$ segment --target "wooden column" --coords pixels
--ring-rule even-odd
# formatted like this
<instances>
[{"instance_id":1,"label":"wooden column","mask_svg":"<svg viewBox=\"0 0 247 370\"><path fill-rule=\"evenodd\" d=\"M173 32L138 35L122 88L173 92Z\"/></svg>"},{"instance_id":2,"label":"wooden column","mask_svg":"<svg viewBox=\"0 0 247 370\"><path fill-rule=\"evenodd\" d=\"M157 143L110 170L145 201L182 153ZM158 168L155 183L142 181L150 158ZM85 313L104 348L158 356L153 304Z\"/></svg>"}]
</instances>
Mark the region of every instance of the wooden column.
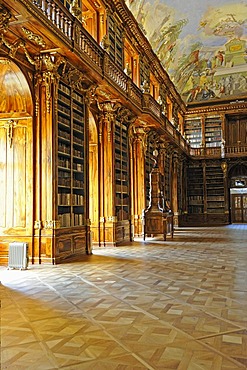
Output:
<instances>
[{"instance_id":1,"label":"wooden column","mask_svg":"<svg viewBox=\"0 0 247 370\"><path fill-rule=\"evenodd\" d=\"M116 224L115 205L115 180L113 151L114 145L114 127L116 111L119 108L119 104L113 101L105 101L98 104L100 116L99 127L99 145L100 159L99 163L100 181L100 227L99 244L100 246L111 245L115 245L115 228Z\"/></svg>"},{"instance_id":2,"label":"wooden column","mask_svg":"<svg viewBox=\"0 0 247 370\"><path fill-rule=\"evenodd\" d=\"M178 153L175 151L174 150L172 157L172 165L173 163L172 170L172 193L171 198L172 208L171 206L174 216L174 225L178 226L178 214L179 216L178 209Z\"/></svg>"},{"instance_id":3,"label":"wooden column","mask_svg":"<svg viewBox=\"0 0 247 370\"><path fill-rule=\"evenodd\" d=\"M47 54L42 54L39 59L39 63L37 63L37 72L35 77L36 81L36 117L37 121L36 142L36 167L35 179L37 188L35 190L37 194L35 201L35 220L34 224L35 232L35 237L33 262L46 262L55 263L55 240L54 231L57 226L56 213L56 209L55 205L57 201L56 197L57 191L55 157L57 151L56 144L56 113L57 87L59 77L57 71L59 65L63 62L62 58Z\"/></svg>"},{"instance_id":4,"label":"wooden column","mask_svg":"<svg viewBox=\"0 0 247 370\"><path fill-rule=\"evenodd\" d=\"M130 145L130 151L131 179L131 203L132 207L131 212L131 218L133 229L133 235L139 237L142 233L142 213L146 205L145 202L146 198L145 173L145 161L146 139L146 134L144 128L136 128L131 132Z\"/></svg>"},{"instance_id":5,"label":"wooden column","mask_svg":"<svg viewBox=\"0 0 247 370\"><path fill-rule=\"evenodd\" d=\"M226 161L223 161L221 164L222 172L223 170L224 184L224 194L225 202L224 206L225 210L224 209L225 215L225 220L228 224L229 222L229 199L228 182L228 166Z\"/></svg>"}]
</instances>

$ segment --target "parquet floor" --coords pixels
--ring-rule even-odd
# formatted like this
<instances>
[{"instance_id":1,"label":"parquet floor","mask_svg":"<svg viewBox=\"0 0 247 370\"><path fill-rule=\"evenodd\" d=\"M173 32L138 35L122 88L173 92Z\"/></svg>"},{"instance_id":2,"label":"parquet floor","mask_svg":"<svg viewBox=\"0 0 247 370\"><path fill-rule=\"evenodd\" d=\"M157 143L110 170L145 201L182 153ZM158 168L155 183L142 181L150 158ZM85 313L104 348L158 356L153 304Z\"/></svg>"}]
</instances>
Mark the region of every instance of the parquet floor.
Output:
<instances>
[{"instance_id":1,"label":"parquet floor","mask_svg":"<svg viewBox=\"0 0 247 370\"><path fill-rule=\"evenodd\" d=\"M1 369L32 370L60 369L79 370L139 370L143 369L182 370L234 370L247 369L247 225L231 225L222 227L196 228L177 228L174 239L164 242L160 239L147 238L144 243L141 239L129 244L115 248L94 248L92 256L87 256L81 261L54 266L30 265L27 271L7 270L5 266L0 266L1 328Z\"/></svg>"}]
</instances>

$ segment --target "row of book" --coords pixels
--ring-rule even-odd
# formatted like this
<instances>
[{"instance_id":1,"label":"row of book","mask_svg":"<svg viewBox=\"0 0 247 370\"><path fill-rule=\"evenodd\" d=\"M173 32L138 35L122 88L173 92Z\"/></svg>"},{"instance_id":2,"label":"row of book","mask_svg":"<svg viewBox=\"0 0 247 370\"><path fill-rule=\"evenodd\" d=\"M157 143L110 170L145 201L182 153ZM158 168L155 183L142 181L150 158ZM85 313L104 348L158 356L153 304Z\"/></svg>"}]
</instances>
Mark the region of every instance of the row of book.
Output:
<instances>
[{"instance_id":1,"label":"row of book","mask_svg":"<svg viewBox=\"0 0 247 370\"><path fill-rule=\"evenodd\" d=\"M65 214L59 214L58 216L58 220L61 228L62 227L66 227L81 226L84 224L84 216L83 214L71 213L73 214L67 213L63 213Z\"/></svg>"},{"instance_id":2,"label":"row of book","mask_svg":"<svg viewBox=\"0 0 247 370\"><path fill-rule=\"evenodd\" d=\"M78 194L62 193L58 193L58 205L61 206L70 206L72 202L72 205L80 206L81 205L82 207L84 200L84 198L82 194Z\"/></svg>"}]
</instances>

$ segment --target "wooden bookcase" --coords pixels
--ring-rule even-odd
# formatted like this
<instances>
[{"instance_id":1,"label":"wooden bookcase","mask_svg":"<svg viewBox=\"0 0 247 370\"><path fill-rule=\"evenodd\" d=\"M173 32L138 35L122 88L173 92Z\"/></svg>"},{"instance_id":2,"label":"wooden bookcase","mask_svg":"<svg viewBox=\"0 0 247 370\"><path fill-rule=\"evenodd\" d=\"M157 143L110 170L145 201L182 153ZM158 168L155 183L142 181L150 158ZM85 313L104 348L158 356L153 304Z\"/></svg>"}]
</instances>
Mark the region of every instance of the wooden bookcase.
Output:
<instances>
[{"instance_id":1,"label":"wooden bookcase","mask_svg":"<svg viewBox=\"0 0 247 370\"><path fill-rule=\"evenodd\" d=\"M112 60L121 68L123 68L124 51L123 38L123 31L119 21L115 20L114 16L110 14L109 13L108 20L108 34L110 42L109 54Z\"/></svg>"},{"instance_id":2,"label":"wooden bookcase","mask_svg":"<svg viewBox=\"0 0 247 370\"><path fill-rule=\"evenodd\" d=\"M220 164L216 163L206 163L206 186L207 214L220 214L224 213L225 207L225 201L224 180L223 173Z\"/></svg>"},{"instance_id":3,"label":"wooden bookcase","mask_svg":"<svg viewBox=\"0 0 247 370\"><path fill-rule=\"evenodd\" d=\"M128 148L127 126L124 122L122 123L116 120L115 125L115 173L116 195L116 210L117 222L122 221L129 220L130 214L130 209L129 186L129 171Z\"/></svg>"},{"instance_id":4,"label":"wooden bookcase","mask_svg":"<svg viewBox=\"0 0 247 370\"><path fill-rule=\"evenodd\" d=\"M148 82L149 84L150 80L150 69L148 60L144 57L146 56L140 56L140 84L142 85L144 81Z\"/></svg>"},{"instance_id":5,"label":"wooden bookcase","mask_svg":"<svg viewBox=\"0 0 247 370\"><path fill-rule=\"evenodd\" d=\"M146 153L145 160L145 179L146 197L146 208L149 204L150 198L150 174L152 169L154 165L153 154L155 148L154 143L151 136L150 138L149 136L148 140Z\"/></svg>"},{"instance_id":6,"label":"wooden bookcase","mask_svg":"<svg viewBox=\"0 0 247 370\"><path fill-rule=\"evenodd\" d=\"M188 139L192 148L197 148L201 147L202 141L202 125L201 118L199 117L194 117L185 120L184 130L186 138Z\"/></svg>"},{"instance_id":7,"label":"wooden bookcase","mask_svg":"<svg viewBox=\"0 0 247 370\"><path fill-rule=\"evenodd\" d=\"M84 225L84 146L84 97L60 81L58 91L58 101L57 105L58 117L58 148L57 157L58 192L57 209L58 219L60 223L60 227L71 227Z\"/></svg>"},{"instance_id":8,"label":"wooden bookcase","mask_svg":"<svg viewBox=\"0 0 247 370\"><path fill-rule=\"evenodd\" d=\"M205 143L206 147L216 147L221 146L222 136L222 120L220 116L209 116L205 118Z\"/></svg>"},{"instance_id":9,"label":"wooden bookcase","mask_svg":"<svg viewBox=\"0 0 247 370\"><path fill-rule=\"evenodd\" d=\"M188 207L188 213L191 214L202 215L204 212L204 183L203 168L200 162L197 164L190 164L187 170L187 185Z\"/></svg>"}]
</instances>

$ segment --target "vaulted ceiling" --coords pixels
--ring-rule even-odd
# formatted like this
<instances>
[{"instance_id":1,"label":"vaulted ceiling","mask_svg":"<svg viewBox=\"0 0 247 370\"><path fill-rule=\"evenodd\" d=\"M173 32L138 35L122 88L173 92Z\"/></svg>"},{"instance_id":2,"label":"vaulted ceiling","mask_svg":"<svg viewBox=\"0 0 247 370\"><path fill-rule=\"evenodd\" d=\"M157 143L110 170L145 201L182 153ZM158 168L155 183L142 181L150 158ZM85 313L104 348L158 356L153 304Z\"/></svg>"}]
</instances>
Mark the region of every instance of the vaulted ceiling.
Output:
<instances>
[{"instance_id":1,"label":"vaulted ceiling","mask_svg":"<svg viewBox=\"0 0 247 370\"><path fill-rule=\"evenodd\" d=\"M199 101L226 99L241 100L247 97L247 1L241 1L226 0L125 0L128 6L134 15L151 45L183 98L187 103Z\"/></svg>"}]
</instances>

